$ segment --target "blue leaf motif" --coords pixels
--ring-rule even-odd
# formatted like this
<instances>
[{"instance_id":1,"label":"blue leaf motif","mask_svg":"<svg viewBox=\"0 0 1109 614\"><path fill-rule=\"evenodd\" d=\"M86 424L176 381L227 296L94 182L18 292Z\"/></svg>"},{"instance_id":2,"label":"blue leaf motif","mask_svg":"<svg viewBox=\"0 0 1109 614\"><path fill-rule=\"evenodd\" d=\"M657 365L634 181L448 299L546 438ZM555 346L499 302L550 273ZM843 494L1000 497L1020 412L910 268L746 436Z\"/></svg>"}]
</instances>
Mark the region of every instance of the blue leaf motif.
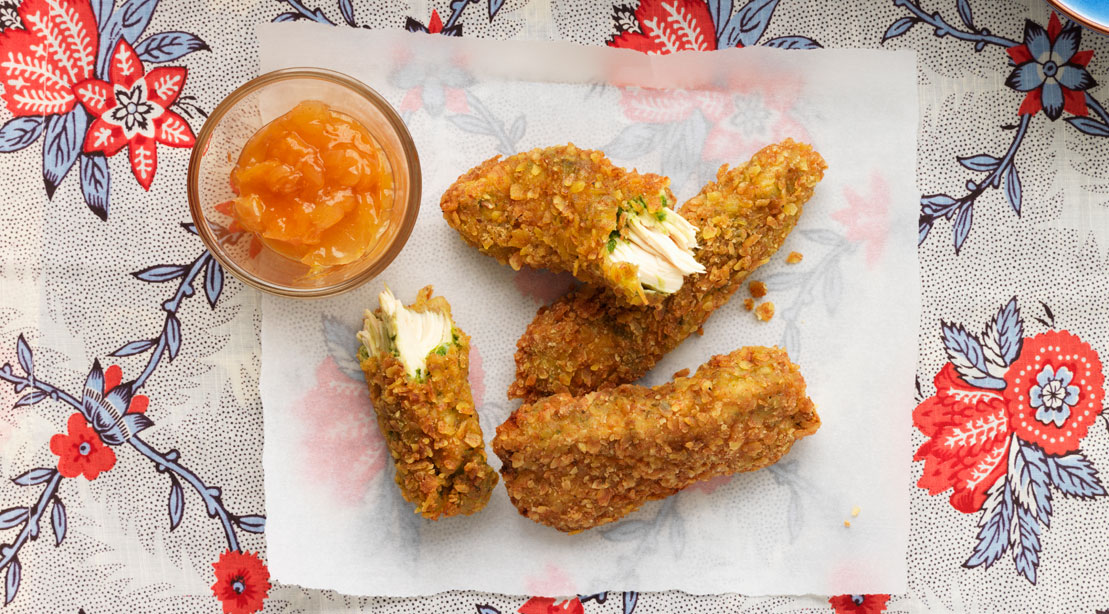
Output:
<instances>
[{"instance_id":1,"label":"blue leaf motif","mask_svg":"<svg viewBox=\"0 0 1109 614\"><path fill-rule=\"evenodd\" d=\"M995 170L1001 163L1000 159L987 154L979 154L974 156L961 157L957 157L958 162L963 166L970 170L983 172Z\"/></svg>"},{"instance_id":2,"label":"blue leaf motif","mask_svg":"<svg viewBox=\"0 0 1109 614\"><path fill-rule=\"evenodd\" d=\"M715 27L715 32L718 41L732 13L734 7L733 0L706 0L710 15Z\"/></svg>"},{"instance_id":3,"label":"blue leaf motif","mask_svg":"<svg viewBox=\"0 0 1109 614\"><path fill-rule=\"evenodd\" d=\"M182 228L191 234L198 235L198 232L195 224L191 223L181 223Z\"/></svg>"},{"instance_id":4,"label":"blue leaf motif","mask_svg":"<svg viewBox=\"0 0 1109 614\"><path fill-rule=\"evenodd\" d=\"M256 515L250 515L246 516L238 517L237 523L240 528L248 532L257 534L264 533L265 529L266 519L264 516Z\"/></svg>"},{"instance_id":5,"label":"blue leaf motif","mask_svg":"<svg viewBox=\"0 0 1109 614\"><path fill-rule=\"evenodd\" d=\"M610 528L602 530L602 537L607 540L612 541L629 541L641 539L643 538L648 528L648 523L641 520L625 520L615 524Z\"/></svg>"},{"instance_id":6,"label":"blue leaf motif","mask_svg":"<svg viewBox=\"0 0 1109 614\"><path fill-rule=\"evenodd\" d=\"M810 38L802 36L783 36L771 39L763 43L763 46L786 49L818 49L823 47L818 42Z\"/></svg>"},{"instance_id":7,"label":"blue leaf motif","mask_svg":"<svg viewBox=\"0 0 1109 614\"><path fill-rule=\"evenodd\" d=\"M830 316L835 314L842 297L842 274L838 265L838 261L834 261L827 271L822 282L822 290L826 308Z\"/></svg>"},{"instance_id":8,"label":"blue leaf motif","mask_svg":"<svg viewBox=\"0 0 1109 614\"><path fill-rule=\"evenodd\" d=\"M42 116L31 116L29 117L17 117L10 120L0 127L0 153L8 153L20 150L28 146L34 142L43 134L44 120Z\"/></svg>"},{"instance_id":9,"label":"blue leaf motif","mask_svg":"<svg viewBox=\"0 0 1109 614\"><path fill-rule=\"evenodd\" d=\"M964 567L971 568L983 565L988 569L1008 550L1010 529L1013 519L1013 504L1011 492L1005 479L1001 477L991 488L979 521L978 542L974 548L970 557L963 563Z\"/></svg>"},{"instance_id":10,"label":"blue leaf motif","mask_svg":"<svg viewBox=\"0 0 1109 614\"><path fill-rule=\"evenodd\" d=\"M806 229L797 231L806 238L816 243L824 245L833 246L839 245L845 241L844 237L833 231L825 229Z\"/></svg>"},{"instance_id":11,"label":"blue leaf motif","mask_svg":"<svg viewBox=\"0 0 1109 614\"><path fill-rule=\"evenodd\" d=\"M621 160L636 159L657 149L665 130L665 126L661 124L636 123L623 128L615 138L602 148L610 158Z\"/></svg>"},{"instance_id":12,"label":"blue leaf motif","mask_svg":"<svg viewBox=\"0 0 1109 614\"><path fill-rule=\"evenodd\" d=\"M953 238L956 255L958 254L969 233L973 222L973 203L965 203L959 210L953 229Z\"/></svg>"},{"instance_id":13,"label":"blue leaf motif","mask_svg":"<svg viewBox=\"0 0 1109 614\"><path fill-rule=\"evenodd\" d=\"M21 564L17 557L14 557L9 565L6 575L5 582L5 606L15 598L19 588L21 576Z\"/></svg>"},{"instance_id":14,"label":"blue leaf motif","mask_svg":"<svg viewBox=\"0 0 1109 614\"><path fill-rule=\"evenodd\" d=\"M972 30L976 29L973 23L971 8L969 4L969 0L957 0L957 8L959 16L965 25Z\"/></svg>"},{"instance_id":15,"label":"blue leaf motif","mask_svg":"<svg viewBox=\"0 0 1109 614\"><path fill-rule=\"evenodd\" d=\"M486 120L472 115L453 115L448 118L453 124L463 131L475 134L486 135L496 135L496 128Z\"/></svg>"},{"instance_id":16,"label":"blue leaf motif","mask_svg":"<svg viewBox=\"0 0 1109 614\"><path fill-rule=\"evenodd\" d=\"M984 378L987 374L986 362L982 346L978 339L960 325L941 322L942 335L947 355L949 359L963 378Z\"/></svg>"},{"instance_id":17,"label":"blue leaf motif","mask_svg":"<svg viewBox=\"0 0 1109 614\"><path fill-rule=\"evenodd\" d=\"M97 74L103 79L108 78L110 57L121 37L132 44L140 37L147 27L160 0L127 0L113 13L111 17L101 28L101 36L97 56Z\"/></svg>"},{"instance_id":18,"label":"blue leaf motif","mask_svg":"<svg viewBox=\"0 0 1109 614\"><path fill-rule=\"evenodd\" d=\"M355 356L355 349L357 345L355 338L355 330L338 319L324 314L322 322L325 344L329 354L343 373L354 381L362 381L363 375Z\"/></svg>"},{"instance_id":19,"label":"blue leaf motif","mask_svg":"<svg viewBox=\"0 0 1109 614\"><path fill-rule=\"evenodd\" d=\"M43 176L48 197L52 198L56 189L77 160L88 125L88 113L79 106L64 115L52 115L47 118L44 135L43 158Z\"/></svg>"},{"instance_id":20,"label":"blue leaf motif","mask_svg":"<svg viewBox=\"0 0 1109 614\"><path fill-rule=\"evenodd\" d=\"M34 390L20 398L14 405L15 407L28 406L35 404L50 397L48 394L40 390Z\"/></svg>"},{"instance_id":21,"label":"blue leaf motif","mask_svg":"<svg viewBox=\"0 0 1109 614\"><path fill-rule=\"evenodd\" d=\"M1052 494L1050 490L1049 471L1044 451L1038 446L1015 437L1010 455L1008 478L1016 503L1022 508L1028 510L1032 517L1049 527L1050 523Z\"/></svg>"},{"instance_id":22,"label":"blue leaf motif","mask_svg":"<svg viewBox=\"0 0 1109 614\"><path fill-rule=\"evenodd\" d=\"M1088 117L1070 117L1065 120L1078 130L1090 136L1109 137L1109 125L1104 124Z\"/></svg>"},{"instance_id":23,"label":"blue leaf motif","mask_svg":"<svg viewBox=\"0 0 1109 614\"><path fill-rule=\"evenodd\" d=\"M156 265L131 274L140 280L153 283L160 283L170 281L186 275L187 267L180 265Z\"/></svg>"},{"instance_id":24,"label":"blue leaf motif","mask_svg":"<svg viewBox=\"0 0 1109 614\"><path fill-rule=\"evenodd\" d=\"M181 327L180 322L174 314L168 314L165 327L165 334L170 360L175 358L180 348L181 342Z\"/></svg>"},{"instance_id":25,"label":"blue leaf motif","mask_svg":"<svg viewBox=\"0 0 1109 614\"><path fill-rule=\"evenodd\" d=\"M662 142L661 170L663 175L671 178L676 190L690 179L690 175L697 167L711 125L700 110L696 110L682 122L671 126Z\"/></svg>"},{"instance_id":26,"label":"blue leaf motif","mask_svg":"<svg viewBox=\"0 0 1109 614\"><path fill-rule=\"evenodd\" d=\"M110 189L110 174L107 157L97 154L81 154L80 159L80 174L82 193L87 206L102 220L107 220L109 207Z\"/></svg>"},{"instance_id":27,"label":"blue leaf motif","mask_svg":"<svg viewBox=\"0 0 1109 614\"><path fill-rule=\"evenodd\" d=\"M302 19L301 15L295 12L285 12L278 15L272 20L274 23L289 22L293 22Z\"/></svg>"},{"instance_id":28,"label":"blue leaf motif","mask_svg":"<svg viewBox=\"0 0 1109 614\"><path fill-rule=\"evenodd\" d=\"M1021 211L1022 197L1022 189L1017 169L1014 165L1010 165L1006 174L1005 181L1005 192L1008 200L1012 208L1019 216Z\"/></svg>"},{"instance_id":29,"label":"blue leaf motif","mask_svg":"<svg viewBox=\"0 0 1109 614\"><path fill-rule=\"evenodd\" d=\"M749 46L755 45L769 24L772 15L778 3L778 0L752 0L731 17L720 36L721 43L717 48L730 48L738 45Z\"/></svg>"},{"instance_id":30,"label":"blue leaf motif","mask_svg":"<svg viewBox=\"0 0 1109 614\"><path fill-rule=\"evenodd\" d=\"M353 6L351 0L339 0L338 3L341 14L348 25L352 27L356 27L356 24L354 20Z\"/></svg>"},{"instance_id":31,"label":"blue leaf motif","mask_svg":"<svg viewBox=\"0 0 1109 614\"><path fill-rule=\"evenodd\" d=\"M56 546L60 546L65 537L67 528L67 518L65 508L61 500L55 497L52 507L51 514L51 521L56 543Z\"/></svg>"},{"instance_id":32,"label":"blue leaf motif","mask_svg":"<svg viewBox=\"0 0 1109 614\"><path fill-rule=\"evenodd\" d=\"M0 530L6 530L18 526L28 519L29 512L27 507L16 507L3 510L0 514Z\"/></svg>"},{"instance_id":33,"label":"blue leaf motif","mask_svg":"<svg viewBox=\"0 0 1109 614\"><path fill-rule=\"evenodd\" d=\"M492 21L495 16L499 11L504 4L504 0L488 0L488 12L490 21Z\"/></svg>"},{"instance_id":34,"label":"blue leaf motif","mask_svg":"<svg viewBox=\"0 0 1109 614\"><path fill-rule=\"evenodd\" d=\"M1012 542L1013 558L1016 571L1025 577L1034 585L1036 581L1036 573L1039 561L1038 554L1041 549L1040 539L1041 531L1039 525L1029 510L1021 506L1017 506L1016 514L1017 534Z\"/></svg>"},{"instance_id":35,"label":"blue leaf motif","mask_svg":"<svg viewBox=\"0 0 1109 614\"><path fill-rule=\"evenodd\" d=\"M1010 364L1020 355L1023 341L1023 321L1020 316L1015 295L998 313L995 318L996 328L998 332L1002 357L1006 365Z\"/></svg>"},{"instance_id":36,"label":"blue leaf motif","mask_svg":"<svg viewBox=\"0 0 1109 614\"><path fill-rule=\"evenodd\" d=\"M151 348L155 345L155 341L151 340L141 340L128 343L110 354L116 357L125 357L141 353Z\"/></svg>"},{"instance_id":37,"label":"blue leaf motif","mask_svg":"<svg viewBox=\"0 0 1109 614\"><path fill-rule=\"evenodd\" d=\"M179 524L183 516L184 504L183 490L177 478L172 474L170 474L171 486L168 501L168 508L170 520L170 530L173 531Z\"/></svg>"},{"instance_id":38,"label":"blue leaf motif","mask_svg":"<svg viewBox=\"0 0 1109 614\"><path fill-rule=\"evenodd\" d=\"M922 213L931 217L935 217L946 214L958 202L953 198L945 194L923 195L920 201Z\"/></svg>"},{"instance_id":39,"label":"blue leaf motif","mask_svg":"<svg viewBox=\"0 0 1109 614\"><path fill-rule=\"evenodd\" d=\"M26 486L35 485L49 481L55 474L57 470L50 468L38 468L27 471L12 480L16 485Z\"/></svg>"},{"instance_id":40,"label":"blue leaf motif","mask_svg":"<svg viewBox=\"0 0 1109 614\"><path fill-rule=\"evenodd\" d=\"M98 31L103 31L105 26L112 16L115 4L115 0L91 0L92 8L97 21Z\"/></svg>"},{"instance_id":41,"label":"blue leaf motif","mask_svg":"<svg viewBox=\"0 0 1109 614\"><path fill-rule=\"evenodd\" d=\"M1096 470L1090 461L1080 453L1076 452L1065 456L1046 456L1051 483L1065 495L1082 499L1086 499L1106 495L1106 490L1100 481Z\"/></svg>"},{"instance_id":42,"label":"blue leaf motif","mask_svg":"<svg viewBox=\"0 0 1109 614\"><path fill-rule=\"evenodd\" d=\"M222 291L224 276L221 265L212 257L206 266L206 271L204 285L205 294L212 309L214 309Z\"/></svg>"},{"instance_id":43,"label":"blue leaf motif","mask_svg":"<svg viewBox=\"0 0 1109 614\"><path fill-rule=\"evenodd\" d=\"M918 236L918 246L922 244L926 239L933 225L931 221L927 220L922 216L919 223Z\"/></svg>"},{"instance_id":44,"label":"blue leaf motif","mask_svg":"<svg viewBox=\"0 0 1109 614\"><path fill-rule=\"evenodd\" d=\"M501 614L500 610L493 606L486 604L480 604L476 605L477 614Z\"/></svg>"},{"instance_id":45,"label":"blue leaf motif","mask_svg":"<svg viewBox=\"0 0 1109 614\"><path fill-rule=\"evenodd\" d=\"M209 46L198 37L190 33L181 31L169 31L151 35L140 42L134 47L139 59L146 62L161 63L176 60L191 52L202 50L210 50Z\"/></svg>"},{"instance_id":46,"label":"blue leaf motif","mask_svg":"<svg viewBox=\"0 0 1109 614\"><path fill-rule=\"evenodd\" d=\"M638 592L630 591L625 591L623 594L623 614L633 614L638 600Z\"/></svg>"},{"instance_id":47,"label":"blue leaf motif","mask_svg":"<svg viewBox=\"0 0 1109 614\"><path fill-rule=\"evenodd\" d=\"M915 23L918 23L919 20L914 17L902 17L894 22L886 31L883 36L881 43L883 43L890 39L898 37L908 32Z\"/></svg>"},{"instance_id":48,"label":"blue leaf motif","mask_svg":"<svg viewBox=\"0 0 1109 614\"><path fill-rule=\"evenodd\" d=\"M23 335L21 333L17 339L17 359L24 372L29 375L33 374L33 355Z\"/></svg>"}]
</instances>

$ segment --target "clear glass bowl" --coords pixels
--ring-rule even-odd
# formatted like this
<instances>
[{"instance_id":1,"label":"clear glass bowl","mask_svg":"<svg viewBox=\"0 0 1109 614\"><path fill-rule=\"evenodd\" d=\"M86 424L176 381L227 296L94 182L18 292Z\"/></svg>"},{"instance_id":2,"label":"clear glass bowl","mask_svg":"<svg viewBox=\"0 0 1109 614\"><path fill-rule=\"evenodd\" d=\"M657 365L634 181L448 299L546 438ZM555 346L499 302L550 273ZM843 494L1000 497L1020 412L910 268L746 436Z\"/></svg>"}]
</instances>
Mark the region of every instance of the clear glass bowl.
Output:
<instances>
[{"instance_id":1,"label":"clear glass bowl","mask_svg":"<svg viewBox=\"0 0 1109 614\"><path fill-rule=\"evenodd\" d=\"M370 87L344 74L317 68L289 68L268 73L252 80L234 91L215 108L198 135L190 160L188 174L188 198L192 219L203 242L221 265L242 281L265 292L291 297L325 297L353 289L378 275L397 255L406 243L419 212L421 177L417 151L405 124L388 102ZM393 176L394 200L386 229L362 258L351 263L313 271L306 265L272 251L249 232L232 232L227 206L220 206L234 198L229 176L244 145L259 129L305 100L319 100L362 123L376 139L386 155Z\"/></svg>"}]
</instances>

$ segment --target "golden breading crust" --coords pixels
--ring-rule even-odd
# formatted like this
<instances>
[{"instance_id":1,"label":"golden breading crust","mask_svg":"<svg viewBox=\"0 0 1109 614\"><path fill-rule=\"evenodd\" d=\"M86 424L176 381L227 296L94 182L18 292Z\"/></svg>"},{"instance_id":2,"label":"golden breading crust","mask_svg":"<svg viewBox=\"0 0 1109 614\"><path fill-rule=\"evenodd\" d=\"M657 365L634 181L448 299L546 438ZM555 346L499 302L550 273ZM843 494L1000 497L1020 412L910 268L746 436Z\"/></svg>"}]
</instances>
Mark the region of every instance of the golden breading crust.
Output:
<instances>
[{"instance_id":1,"label":"golden breading crust","mask_svg":"<svg viewBox=\"0 0 1109 614\"><path fill-rule=\"evenodd\" d=\"M688 276L683 287L654 307L622 306L610 293L593 286L582 286L540 310L517 343L515 380L508 390L509 397L531 400L559 392L577 394L637 380L690 334L699 330L713 311L727 302L751 272L768 261L789 235L826 167L823 158L808 145L787 140L760 150L744 165L729 170L726 165L719 169L716 182L709 183L682 207L680 214L700 230L697 260L707 268L705 273Z\"/></svg>"},{"instance_id":2,"label":"golden breading crust","mask_svg":"<svg viewBox=\"0 0 1109 614\"><path fill-rule=\"evenodd\" d=\"M469 336L455 326L452 331L458 338L442 355L434 351L427 356L426 374L421 380L409 377L403 364L395 356L383 352L360 359L380 427L396 465L396 482L406 500L414 504L416 512L429 519L477 512L485 506L499 477L487 461L483 437L468 381ZM416 302L409 307L416 311L439 311L450 317L450 306L443 297L431 298L432 287L421 289Z\"/></svg>"},{"instance_id":3,"label":"golden breading crust","mask_svg":"<svg viewBox=\"0 0 1109 614\"><path fill-rule=\"evenodd\" d=\"M615 166L601 151L585 150L569 144L524 152L504 159L495 156L461 176L441 197L441 208L447 222L472 246L517 270L524 265L558 272L567 270L582 281L612 289L623 303L646 304L659 301L658 295L645 292L638 278L636 265L608 259L610 235L623 229L631 216L617 216L618 210L628 202L640 198L650 214L675 203L667 178L653 174L641 174Z\"/></svg>"},{"instance_id":4,"label":"golden breading crust","mask_svg":"<svg viewBox=\"0 0 1109 614\"><path fill-rule=\"evenodd\" d=\"M503 463L501 471L509 497L523 516L566 532L577 532L619 519L650 500L665 498L696 482L717 476L763 468L782 458L796 440L814 433L821 424L812 402L805 394L805 380L783 350L776 348L750 347L712 358L691 377L681 377L651 389L628 384L575 397L563 392L520 407L498 428L492 447Z\"/></svg>"}]
</instances>

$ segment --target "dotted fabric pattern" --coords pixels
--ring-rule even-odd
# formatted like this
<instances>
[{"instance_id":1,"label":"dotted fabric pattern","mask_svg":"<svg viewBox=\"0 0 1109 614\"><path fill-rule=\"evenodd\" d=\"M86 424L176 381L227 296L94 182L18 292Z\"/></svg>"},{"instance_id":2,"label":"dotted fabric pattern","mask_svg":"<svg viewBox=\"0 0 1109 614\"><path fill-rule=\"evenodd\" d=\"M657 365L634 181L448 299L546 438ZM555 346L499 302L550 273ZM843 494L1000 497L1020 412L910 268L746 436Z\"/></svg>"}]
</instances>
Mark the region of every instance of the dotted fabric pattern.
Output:
<instances>
[{"instance_id":1,"label":"dotted fabric pattern","mask_svg":"<svg viewBox=\"0 0 1109 614\"><path fill-rule=\"evenodd\" d=\"M77 395L94 360L121 366L125 381L139 377L148 356L106 357L126 342L158 337L177 283L143 283L130 274L157 265L188 265L204 252L199 239L179 225L189 220L185 191L188 150L159 146L157 174L149 192L135 183L124 152L107 160L112 173L109 221L100 221L86 208L76 166L49 199L43 186L42 142L0 157L5 190L0 207L0 363L16 364L19 335L33 352L35 376ZM938 220L920 248L922 300L918 371L922 398L936 394L931 380L947 361L940 322L956 322L978 332L1011 297L1018 297L1027 338L1053 326L1076 334L1101 356L1109 356L1106 296L1109 291L1109 138L1081 133L1068 122L1034 115L1015 155L1023 190L1021 215L1014 214L1003 190L987 190L976 201L972 228L957 254L953 247L952 220ZM17 614L47 612L222 612L212 592L214 562L228 544L196 494L186 488L182 520L171 533L167 503L172 481L132 448L119 446L115 466L95 480L65 479L59 493L68 515L65 542L55 548L48 510L36 538L21 549L18 593L5 610ZM176 312L183 339L174 360L164 357L144 388L156 426L142 434L158 451L179 450L181 463L222 493L222 503L236 514L264 514L258 297L228 275L215 309L207 304L201 282ZM1109 543L1109 497L1055 497L1050 528L1043 530L1035 584L1016 572L1009 552L989 569L963 567L975 544L980 514L962 514L950 505L947 492L934 496L916 485L925 464L912 463L908 594L891 596L885 611L1091 612L1109 609L1109 575L1104 573ZM1012 67L1003 48L938 36L930 24L918 22L884 47L917 49L921 117L917 182L921 194L965 195L965 181L984 176L960 166L955 157L1003 154L1011 144L1023 94L1004 85ZM157 5L146 33L188 31L208 47L167 63L189 69L183 91L205 112L257 72L254 27L300 7L341 24L346 3L357 26L403 29L407 18L430 25L433 8L445 22L452 11L447 0L350 0L165 0ZM507 0L491 21L484 1L464 6L460 20L463 36L565 40L600 46L616 34L610 3L589 0ZM891 0L778 1L761 40L803 35L827 47L879 48L888 28L911 13ZM41 486L19 486L10 480L29 469L57 464L48 443L75 410L54 399L12 408L22 394L4 384L0 399L0 509L35 505ZM529 597L459 591L408 599L362 598L275 584L264 604L264 612L504 612L516 612ZM831 612L828 596L783 597L695 596L670 592L636 595L634 612ZM1046 27L1051 9L1039 0L968 1L976 26L1020 43L1027 19ZM1109 38L1083 30L1079 49L1095 51L1087 69L1097 82L1087 93L1105 104L1109 91ZM1109 470L1109 429L1101 416L1081 444L1081 451L1102 476ZM587 613L627 613L630 598L615 587L603 600L583 599ZM956 0L920 0L923 11L962 28ZM265 536L239 531L241 548L265 556ZM859 374L860 395L876 384L875 374ZM0 543L11 544L19 530L0 529ZM913 429L914 450L927 439ZM188 118L195 133L204 119Z\"/></svg>"}]
</instances>

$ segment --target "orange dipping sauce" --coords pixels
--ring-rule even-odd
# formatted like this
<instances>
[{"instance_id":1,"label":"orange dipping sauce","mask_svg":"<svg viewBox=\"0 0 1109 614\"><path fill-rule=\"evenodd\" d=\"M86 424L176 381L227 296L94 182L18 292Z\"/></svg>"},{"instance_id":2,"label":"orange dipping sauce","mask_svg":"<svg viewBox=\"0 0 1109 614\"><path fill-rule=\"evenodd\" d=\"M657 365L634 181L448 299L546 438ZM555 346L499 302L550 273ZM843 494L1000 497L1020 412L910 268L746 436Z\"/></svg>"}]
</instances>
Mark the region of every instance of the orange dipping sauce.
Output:
<instances>
[{"instance_id":1,"label":"orange dipping sauce","mask_svg":"<svg viewBox=\"0 0 1109 614\"><path fill-rule=\"evenodd\" d=\"M386 157L377 142L362 124L318 101L305 101L259 130L245 145L231 174L231 186L237 196L231 203L231 213L239 226L258 235L264 244L279 253L316 269L356 261L371 249L387 227L393 198L393 177Z\"/></svg>"}]
</instances>

